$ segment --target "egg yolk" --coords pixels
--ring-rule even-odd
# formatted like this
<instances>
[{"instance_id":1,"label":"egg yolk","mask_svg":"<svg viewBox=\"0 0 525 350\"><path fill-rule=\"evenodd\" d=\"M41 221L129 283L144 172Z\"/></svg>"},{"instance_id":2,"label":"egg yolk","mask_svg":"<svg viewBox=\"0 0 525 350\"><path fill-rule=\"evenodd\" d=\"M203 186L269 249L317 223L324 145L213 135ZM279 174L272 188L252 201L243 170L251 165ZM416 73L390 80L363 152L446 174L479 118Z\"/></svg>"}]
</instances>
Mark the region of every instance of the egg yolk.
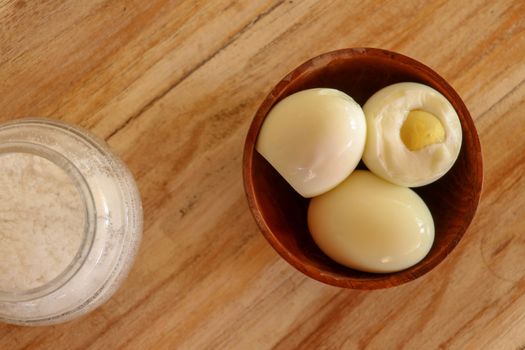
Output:
<instances>
[{"instance_id":1,"label":"egg yolk","mask_svg":"<svg viewBox=\"0 0 525 350\"><path fill-rule=\"evenodd\" d=\"M429 145L443 142L445 138L445 131L439 119L431 113L421 110L411 110L408 115L400 130L400 135L403 142L408 149L412 151L417 151Z\"/></svg>"}]
</instances>

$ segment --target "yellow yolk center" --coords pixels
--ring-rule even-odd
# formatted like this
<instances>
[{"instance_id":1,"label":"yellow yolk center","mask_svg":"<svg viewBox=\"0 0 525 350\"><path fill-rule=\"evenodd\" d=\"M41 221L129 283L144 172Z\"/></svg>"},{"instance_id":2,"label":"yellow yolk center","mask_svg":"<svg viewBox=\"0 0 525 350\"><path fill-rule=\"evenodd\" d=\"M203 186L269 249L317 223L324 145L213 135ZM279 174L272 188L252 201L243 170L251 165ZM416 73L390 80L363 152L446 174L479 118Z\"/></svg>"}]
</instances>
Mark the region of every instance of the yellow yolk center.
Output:
<instances>
[{"instance_id":1,"label":"yellow yolk center","mask_svg":"<svg viewBox=\"0 0 525 350\"><path fill-rule=\"evenodd\" d=\"M408 149L412 151L417 151L429 145L443 142L445 138L445 131L439 119L432 114L422 110L411 110L400 130L400 135L403 142Z\"/></svg>"}]
</instances>

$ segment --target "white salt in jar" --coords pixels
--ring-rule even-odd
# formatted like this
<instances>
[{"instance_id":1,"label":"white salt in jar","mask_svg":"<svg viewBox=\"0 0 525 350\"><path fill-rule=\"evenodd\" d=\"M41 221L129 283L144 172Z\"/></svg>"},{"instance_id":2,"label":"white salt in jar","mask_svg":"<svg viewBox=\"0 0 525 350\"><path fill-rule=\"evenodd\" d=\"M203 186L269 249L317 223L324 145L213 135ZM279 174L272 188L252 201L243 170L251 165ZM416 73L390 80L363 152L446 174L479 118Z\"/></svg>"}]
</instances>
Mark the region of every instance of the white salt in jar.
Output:
<instances>
[{"instance_id":1,"label":"white salt in jar","mask_svg":"<svg viewBox=\"0 0 525 350\"><path fill-rule=\"evenodd\" d=\"M23 119L0 125L0 321L24 325L43 325L60 323L85 314L103 303L114 293L129 271L141 239L143 220L140 196L132 176L126 167L106 146L84 130L62 122L45 119Z\"/></svg>"}]
</instances>

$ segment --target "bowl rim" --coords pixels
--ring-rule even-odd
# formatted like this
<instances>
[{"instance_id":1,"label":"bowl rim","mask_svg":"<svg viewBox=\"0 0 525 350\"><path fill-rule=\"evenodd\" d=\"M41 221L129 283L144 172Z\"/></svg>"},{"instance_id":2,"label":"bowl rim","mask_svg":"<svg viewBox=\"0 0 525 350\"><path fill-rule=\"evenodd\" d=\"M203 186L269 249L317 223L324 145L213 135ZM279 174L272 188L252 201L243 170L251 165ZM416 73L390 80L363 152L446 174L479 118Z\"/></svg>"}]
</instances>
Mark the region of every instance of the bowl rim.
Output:
<instances>
[{"instance_id":1,"label":"bowl rim","mask_svg":"<svg viewBox=\"0 0 525 350\"><path fill-rule=\"evenodd\" d=\"M260 104L250 124L245 140L243 154L243 182L249 208L262 234L279 255L295 268L309 277L329 285L345 288L372 290L392 287L406 283L422 276L440 264L460 242L473 219L480 201L483 184L483 164L480 140L472 118L464 102L452 86L433 69L414 59L399 53L379 48L363 47L345 48L326 52L309 59L295 68L287 74L273 87ZM471 208L465 215L456 237L450 243L433 255L432 262L424 265L415 271L411 271L412 267L395 273L383 274L374 274L374 279L345 277L337 277L302 261L285 248L269 227L263 217L254 188L253 177L253 159L257 137L260 129L270 109L282 98L287 86L303 75L311 73L320 63L324 66L335 59L344 59L357 58L364 56L390 60L403 65L408 65L417 69L418 73L439 85L446 91L445 97L456 104L458 116L469 126L461 129L463 133L470 133L472 151L477 154L476 171L479 175L472 184L474 191Z\"/></svg>"}]
</instances>

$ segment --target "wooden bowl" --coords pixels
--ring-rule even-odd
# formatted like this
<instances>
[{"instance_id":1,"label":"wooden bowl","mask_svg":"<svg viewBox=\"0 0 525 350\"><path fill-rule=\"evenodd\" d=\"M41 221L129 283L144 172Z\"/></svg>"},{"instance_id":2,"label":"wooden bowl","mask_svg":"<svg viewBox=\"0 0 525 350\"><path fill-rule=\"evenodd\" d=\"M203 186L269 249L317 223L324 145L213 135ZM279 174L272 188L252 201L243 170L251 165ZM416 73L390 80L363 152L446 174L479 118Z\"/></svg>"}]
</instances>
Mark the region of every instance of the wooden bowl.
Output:
<instances>
[{"instance_id":1,"label":"wooden bowl","mask_svg":"<svg viewBox=\"0 0 525 350\"><path fill-rule=\"evenodd\" d=\"M295 69L277 84L264 100L256 113L249 129L244 148L243 171L245 189L251 211L264 236L277 252L293 266L305 274L319 281L339 287L358 289L375 289L391 287L405 283L423 275L435 267L456 247L473 218L479 201L482 184L482 158L479 140L474 124L465 105L459 96L445 80L427 66L406 56L385 50L369 48L354 48L329 52L309 60ZM430 209L435 223L435 240L429 254L418 264L400 272L384 274L366 273L342 266L329 258L315 244L309 232L306 219L308 200L300 196L255 149L258 133L270 109L284 97L304 89L321 87L338 89L350 95L361 105L374 93L387 85L407 81L418 82L428 85L441 92L453 105L459 116L463 132L463 141L459 156L453 167L444 177L429 185L414 189L423 199Z\"/></svg>"}]
</instances>

